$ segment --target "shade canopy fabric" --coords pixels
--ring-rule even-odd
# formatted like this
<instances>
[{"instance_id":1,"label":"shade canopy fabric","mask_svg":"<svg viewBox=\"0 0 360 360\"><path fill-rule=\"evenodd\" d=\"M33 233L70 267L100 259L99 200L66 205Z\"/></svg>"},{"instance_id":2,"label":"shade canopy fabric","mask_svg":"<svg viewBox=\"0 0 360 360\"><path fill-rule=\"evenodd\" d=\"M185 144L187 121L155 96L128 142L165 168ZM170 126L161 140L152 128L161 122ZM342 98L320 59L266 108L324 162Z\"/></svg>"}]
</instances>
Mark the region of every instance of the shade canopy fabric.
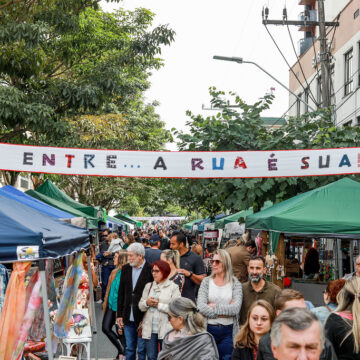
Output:
<instances>
[{"instance_id":1,"label":"shade canopy fabric","mask_svg":"<svg viewBox=\"0 0 360 360\"><path fill-rule=\"evenodd\" d=\"M62 219L70 219L76 216L68 212L63 211L47 204L32 197L17 189L10 185L0 188L0 194L6 197L17 201L23 204L41 212L55 218Z\"/></svg>"},{"instance_id":2,"label":"shade canopy fabric","mask_svg":"<svg viewBox=\"0 0 360 360\"><path fill-rule=\"evenodd\" d=\"M113 226L112 225L114 224L118 226L118 227L122 227L125 232L128 233L129 229L129 225L121 220L119 219L117 219L108 215L107 216L106 224L112 231Z\"/></svg>"},{"instance_id":3,"label":"shade canopy fabric","mask_svg":"<svg viewBox=\"0 0 360 360\"><path fill-rule=\"evenodd\" d=\"M224 229L226 224L234 222L239 222L239 219L244 218L244 219L249 215L253 214L253 209L252 207L246 210L243 210L222 218L215 221L215 228L218 229ZM270 201L265 201L264 206L263 205L262 210L267 208L273 205L274 204Z\"/></svg>"},{"instance_id":4,"label":"shade canopy fabric","mask_svg":"<svg viewBox=\"0 0 360 360\"><path fill-rule=\"evenodd\" d=\"M185 224L183 227L188 230L192 230L193 225L202 221L204 219L196 219L192 221L189 221L191 222Z\"/></svg>"},{"instance_id":5,"label":"shade canopy fabric","mask_svg":"<svg viewBox=\"0 0 360 360\"><path fill-rule=\"evenodd\" d=\"M218 220L223 218L227 216L226 214L219 214L213 217L209 217L197 223L197 230L200 231L204 231L204 225L210 223L214 223Z\"/></svg>"},{"instance_id":6,"label":"shade canopy fabric","mask_svg":"<svg viewBox=\"0 0 360 360\"><path fill-rule=\"evenodd\" d=\"M81 211L76 209L65 203L42 194L34 190L29 190L25 192L28 195L49 205L61 210L72 214L77 217L84 217L86 220L88 229L97 229L98 227L98 223L97 219L86 214Z\"/></svg>"},{"instance_id":7,"label":"shade canopy fabric","mask_svg":"<svg viewBox=\"0 0 360 360\"><path fill-rule=\"evenodd\" d=\"M17 201L4 196L0 194L0 262L26 260L34 260L52 258L56 258L90 247L88 231L74 226L60 220L55 219L32 208L24 205Z\"/></svg>"},{"instance_id":8,"label":"shade canopy fabric","mask_svg":"<svg viewBox=\"0 0 360 360\"><path fill-rule=\"evenodd\" d=\"M93 218L97 218L98 221L106 222L106 211L98 206L90 206L82 204L73 199L62 191L49 180L47 179L43 184L36 189L36 191L51 198L59 201L72 207L73 208L78 210L84 213Z\"/></svg>"},{"instance_id":9,"label":"shade canopy fabric","mask_svg":"<svg viewBox=\"0 0 360 360\"><path fill-rule=\"evenodd\" d=\"M294 235L308 237L327 237L360 239L360 223L359 219L360 209L360 183L348 178L343 179L296 196L273 206L262 211L246 217L246 229L267 230L288 235Z\"/></svg>"},{"instance_id":10,"label":"shade canopy fabric","mask_svg":"<svg viewBox=\"0 0 360 360\"><path fill-rule=\"evenodd\" d=\"M114 216L114 217L123 221L126 223L128 223L138 227L140 227L142 226L142 222L134 220L127 216L120 214L118 214Z\"/></svg>"}]
</instances>

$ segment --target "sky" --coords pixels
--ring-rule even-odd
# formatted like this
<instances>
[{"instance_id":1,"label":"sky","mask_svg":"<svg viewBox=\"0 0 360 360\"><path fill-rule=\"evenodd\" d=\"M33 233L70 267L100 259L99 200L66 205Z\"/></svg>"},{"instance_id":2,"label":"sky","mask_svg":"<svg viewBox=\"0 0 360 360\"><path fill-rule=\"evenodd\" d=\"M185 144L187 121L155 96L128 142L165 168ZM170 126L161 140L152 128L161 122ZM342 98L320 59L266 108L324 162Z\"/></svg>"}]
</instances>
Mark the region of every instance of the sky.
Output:
<instances>
[{"instance_id":1,"label":"sky","mask_svg":"<svg viewBox=\"0 0 360 360\"><path fill-rule=\"evenodd\" d=\"M117 4L101 1L102 10L111 11L119 7L130 10L140 7L150 9L155 15L153 25L168 24L176 33L175 40L169 47L164 47L161 55L165 64L161 69L154 72L150 79L152 86L145 94L147 101L157 100L160 104L157 110L167 129L175 128L186 131L186 121L190 119L184 113L190 109L193 114L207 116L216 115L216 111L207 110L210 106L209 87L215 86L218 90L235 92L248 103L253 103L274 88L275 101L269 110L263 113L263 116L281 117L289 107L289 93L275 81L255 66L250 64L242 64L213 60L214 55L242 57L246 60L255 62L267 71L280 82L288 87L289 77L289 69L263 25L261 13L263 6L269 7L269 19L281 20L284 6L288 9L288 19L296 20L303 7L298 5L299 0L148 0L124 0ZM267 25L269 30L291 66L297 61L293 50L287 26ZM297 50L298 40L304 35L295 27L289 27ZM176 144L168 144L168 150L176 150Z\"/></svg>"}]
</instances>

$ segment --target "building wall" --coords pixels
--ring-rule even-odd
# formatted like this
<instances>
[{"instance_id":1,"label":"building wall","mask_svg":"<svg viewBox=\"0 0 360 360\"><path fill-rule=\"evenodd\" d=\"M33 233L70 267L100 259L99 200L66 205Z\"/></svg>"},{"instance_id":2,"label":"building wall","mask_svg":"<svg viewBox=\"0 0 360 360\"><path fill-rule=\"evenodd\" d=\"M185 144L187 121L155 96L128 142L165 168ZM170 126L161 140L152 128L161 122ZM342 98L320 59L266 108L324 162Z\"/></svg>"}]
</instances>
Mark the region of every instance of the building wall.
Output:
<instances>
[{"instance_id":1,"label":"building wall","mask_svg":"<svg viewBox=\"0 0 360 360\"><path fill-rule=\"evenodd\" d=\"M340 5L346 5L341 11L339 22L340 24L335 33L332 49L333 60L332 63L334 75L333 76L333 87L335 95L332 100L336 110L334 119L337 124L341 125L345 124L349 121L353 120L353 125L358 122L356 119L360 114L357 108L360 103L360 96L358 90L360 85L359 81L360 67L360 14L354 19L354 13L360 9L360 0L330 1L324 3L328 5L331 4L331 9L326 9L329 13L337 15ZM313 48L311 47L301 56L300 60L306 79L316 99L317 91L317 69L313 65L315 57ZM352 77L353 81L351 94L345 95L344 91L345 75L345 54L351 49L353 50L352 67ZM304 90L290 71L289 88L304 99ZM294 72L297 74L304 88L308 88L299 65L297 62L293 67ZM296 116L300 107L300 113L304 113L306 109L304 103L299 106L295 105L289 110L289 115ZM292 94L289 98L289 107L297 101ZM319 42L317 40L314 47L317 54L319 50ZM328 43L330 43L333 35L332 31L328 36ZM314 102L309 99L308 104L315 107ZM326 16L327 20L330 18Z\"/></svg>"}]
</instances>

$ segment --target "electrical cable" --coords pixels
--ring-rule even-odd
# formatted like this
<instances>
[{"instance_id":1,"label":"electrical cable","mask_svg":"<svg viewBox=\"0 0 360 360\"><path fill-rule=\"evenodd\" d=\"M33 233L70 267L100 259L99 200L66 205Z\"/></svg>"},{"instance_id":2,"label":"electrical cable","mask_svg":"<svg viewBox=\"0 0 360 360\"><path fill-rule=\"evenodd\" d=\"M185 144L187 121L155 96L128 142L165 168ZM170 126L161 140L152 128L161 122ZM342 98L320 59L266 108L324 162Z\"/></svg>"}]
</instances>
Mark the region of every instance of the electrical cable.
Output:
<instances>
[{"instance_id":1,"label":"electrical cable","mask_svg":"<svg viewBox=\"0 0 360 360\"><path fill-rule=\"evenodd\" d=\"M307 80L302 66L296 50L292 36L290 30L288 23L286 23L287 28L289 36L291 41L292 47L296 57L298 63L302 74L304 79L306 83L307 88L309 93L309 95L316 106L318 106L317 102L310 88ZM284 13L287 21L287 14L286 7ZM304 91L305 92L306 92L305 88Z\"/></svg>"},{"instance_id":2,"label":"electrical cable","mask_svg":"<svg viewBox=\"0 0 360 360\"><path fill-rule=\"evenodd\" d=\"M264 24L265 28L267 31L270 37L274 43L279 52L284 60L288 66L289 69L295 77L296 79L303 89L305 92L305 89L300 80L288 62L286 58L279 47L272 35L268 29L266 24Z\"/></svg>"}]
</instances>

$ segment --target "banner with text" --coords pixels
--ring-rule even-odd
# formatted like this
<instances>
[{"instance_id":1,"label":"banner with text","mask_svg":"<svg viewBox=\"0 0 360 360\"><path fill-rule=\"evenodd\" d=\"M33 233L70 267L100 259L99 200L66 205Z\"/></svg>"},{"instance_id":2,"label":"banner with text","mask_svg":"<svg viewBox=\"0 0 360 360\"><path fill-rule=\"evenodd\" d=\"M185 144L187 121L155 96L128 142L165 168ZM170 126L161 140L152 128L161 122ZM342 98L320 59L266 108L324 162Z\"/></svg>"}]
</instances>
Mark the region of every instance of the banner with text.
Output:
<instances>
[{"instance_id":1,"label":"banner with text","mask_svg":"<svg viewBox=\"0 0 360 360\"><path fill-rule=\"evenodd\" d=\"M63 148L20 145L0 143L0 169L5 170L26 172L100 176L131 177L198 178L245 178L268 177L291 177L351 174L360 172L360 148L348 148L305 150L242 151L209 152L211 151L187 152L102 150L92 149Z\"/></svg>"}]
</instances>

